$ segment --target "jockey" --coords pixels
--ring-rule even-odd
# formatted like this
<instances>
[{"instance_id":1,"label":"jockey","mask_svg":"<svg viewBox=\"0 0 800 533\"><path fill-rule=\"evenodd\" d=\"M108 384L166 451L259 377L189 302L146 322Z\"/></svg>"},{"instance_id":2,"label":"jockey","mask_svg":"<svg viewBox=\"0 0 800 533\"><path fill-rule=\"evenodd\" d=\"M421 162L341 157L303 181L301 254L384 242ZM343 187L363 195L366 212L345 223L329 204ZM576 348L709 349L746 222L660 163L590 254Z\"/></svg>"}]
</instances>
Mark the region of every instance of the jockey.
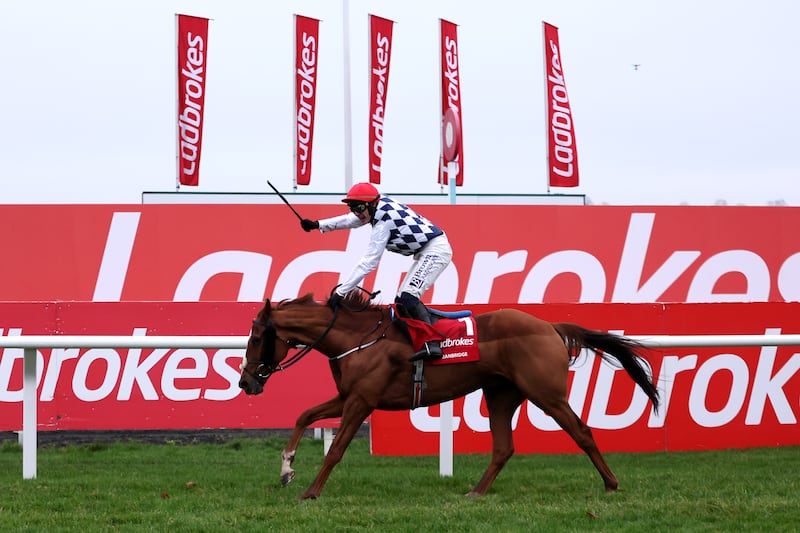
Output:
<instances>
[{"instance_id":1,"label":"jockey","mask_svg":"<svg viewBox=\"0 0 800 533\"><path fill-rule=\"evenodd\" d=\"M368 224L372 226L370 242L365 253L346 280L336 288L329 303L334 306L351 290L361 283L364 278L377 267L385 250L413 257L414 261L408 271L395 299L398 308L412 318L431 324L431 317L421 298L451 262L452 249L444 231L407 206L379 193L371 183L356 183L342 200L350 209L349 213L331 218L319 220L302 219L300 227L307 232L317 228L323 233L341 229L352 229ZM425 348L412 357L412 361L423 359L438 359L442 357L440 341L430 341L425 344Z\"/></svg>"}]
</instances>

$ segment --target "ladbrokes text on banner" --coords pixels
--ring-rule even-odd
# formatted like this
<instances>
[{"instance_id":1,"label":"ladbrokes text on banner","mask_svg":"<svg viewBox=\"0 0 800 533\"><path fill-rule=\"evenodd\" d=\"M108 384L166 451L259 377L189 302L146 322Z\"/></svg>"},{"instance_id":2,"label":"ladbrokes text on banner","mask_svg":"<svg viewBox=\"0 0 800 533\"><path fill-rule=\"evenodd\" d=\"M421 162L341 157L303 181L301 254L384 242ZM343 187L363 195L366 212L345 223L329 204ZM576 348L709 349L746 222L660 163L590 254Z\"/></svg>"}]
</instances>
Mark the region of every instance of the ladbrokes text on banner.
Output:
<instances>
[{"instance_id":1,"label":"ladbrokes text on banner","mask_svg":"<svg viewBox=\"0 0 800 533\"><path fill-rule=\"evenodd\" d=\"M295 14L295 115L296 119L295 130L295 179L297 185L309 185L311 180L312 158L318 58L319 24L318 20Z\"/></svg>"},{"instance_id":2,"label":"ladbrokes text on banner","mask_svg":"<svg viewBox=\"0 0 800 533\"><path fill-rule=\"evenodd\" d=\"M265 392L258 396L246 396L238 386L244 349L223 349L53 348L42 347L37 353L38 426L40 430L109 430L291 427L302 411L336 394L327 359L314 351L287 372L278 372L270 378ZM208 302L0 302L0 337L27 335L59 335L180 336L208 335L247 336L252 320L264 303ZM0 431L21 429L23 398L23 349L0 348ZM333 420L323 424L326 428L337 423Z\"/></svg>"},{"instance_id":3,"label":"ladbrokes text on banner","mask_svg":"<svg viewBox=\"0 0 800 533\"><path fill-rule=\"evenodd\" d=\"M458 147L456 156L453 160L456 164L456 186L462 186L464 177L464 158L462 129L463 125L461 90L459 71L459 52L457 36L457 25L440 18L441 58L441 110L443 127L445 115L450 108L454 112L460 125L454 133L459 138L456 142ZM442 184L449 184L448 174L445 168L440 168L439 176ZM439 167L446 167L449 161L442 157L443 164Z\"/></svg>"},{"instance_id":4,"label":"ladbrokes text on banner","mask_svg":"<svg viewBox=\"0 0 800 533\"><path fill-rule=\"evenodd\" d=\"M622 370L585 351L569 369L568 401L574 412L586 422L601 449L607 452L675 451L800 445L800 346L767 346L759 347L690 347L647 350L662 405L655 413L647 397ZM800 304L738 303L709 304L597 304L521 306L517 308L551 322L568 321L628 335L656 335L747 334L762 335L795 334L799 327L793 319ZM371 450L376 455L430 455L439 453L440 410L437 405L406 411L374 411L371 420ZM580 453L578 446L549 416L529 401L524 401L512 418L514 449L519 453ZM477 390L453 401L454 453L489 453L492 449L490 424L482 390ZM501 306L473 306L473 312L482 313Z\"/></svg>"},{"instance_id":5,"label":"ladbrokes text on banner","mask_svg":"<svg viewBox=\"0 0 800 533\"><path fill-rule=\"evenodd\" d=\"M291 428L301 412L336 395L328 357L313 351L296 364L270 377L261 396L246 396L238 387L243 349L47 349L37 350L38 426L43 430L241 428ZM647 353L660 391L661 409L654 414L647 399L624 372L585 353L570 370L568 399L575 412L588 423L603 451L699 450L800 444L800 346L766 347L685 348L652 350ZM141 336L172 335L246 335L263 302L0 302L0 339L6 336L60 334ZM551 322L571 321L593 328L634 335L665 334L797 334L800 303L468 305L476 315L509 306ZM438 408L434 406L401 411L375 411L371 418L372 449L375 454L432 454L438 452ZM521 453L580 452L570 438L544 413L526 401L512 421L516 450ZM489 423L480 389L454 401L455 429L454 448L457 453L485 453L491 450ZM22 419L23 387L23 349L0 348L0 431L19 430ZM465 306L445 306L445 310L458 310ZM336 426L336 420L321 423Z\"/></svg>"},{"instance_id":6,"label":"ladbrokes text on banner","mask_svg":"<svg viewBox=\"0 0 800 533\"><path fill-rule=\"evenodd\" d=\"M178 178L181 185L197 186L199 182L199 172L201 155L207 62L208 19L178 14L177 19L177 40L178 114L177 118L178 154Z\"/></svg>"},{"instance_id":7,"label":"ladbrokes text on banner","mask_svg":"<svg viewBox=\"0 0 800 533\"><path fill-rule=\"evenodd\" d=\"M549 185L560 187L574 187L579 185L578 160L573 117L566 87L557 27L544 22L544 34L546 93L546 100L548 127L548 165Z\"/></svg>"},{"instance_id":8,"label":"ladbrokes text on banner","mask_svg":"<svg viewBox=\"0 0 800 533\"><path fill-rule=\"evenodd\" d=\"M369 72L370 82L369 147L369 182L379 184L381 181L381 171L385 117L392 45L392 32L394 22L374 15L370 15L370 68Z\"/></svg>"},{"instance_id":9,"label":"ladbrokes text on banner","mask_svg":"<svg viewBox=\"0 0 800 533\"><path fill-rule=\"evenodd\" d=\"M702 206L592 206L472 205L425 205L426 214L447 229L448 238L458 253L424 298L432 304L483 303L795 302L800 300L800 246L795 231L800 225L800 207ZM323 296L349 274L369 238L369 229L305 234L285 205L243 204L221 205L88 205L4 205L0 211L0 243L25 261L0 260L0 301L66 300L91 301L256 301L289 299L310 292ZM412 259L391 253L362 284L369 291L381 290L380 301L391 302ZM300 211L313 220L341 214L338 205L306 204ZM518 231L521 219L532 228L548 228L531 236ZM176 227L192 227L192 232L175 232Z\"/></svg>"}]
</instances>

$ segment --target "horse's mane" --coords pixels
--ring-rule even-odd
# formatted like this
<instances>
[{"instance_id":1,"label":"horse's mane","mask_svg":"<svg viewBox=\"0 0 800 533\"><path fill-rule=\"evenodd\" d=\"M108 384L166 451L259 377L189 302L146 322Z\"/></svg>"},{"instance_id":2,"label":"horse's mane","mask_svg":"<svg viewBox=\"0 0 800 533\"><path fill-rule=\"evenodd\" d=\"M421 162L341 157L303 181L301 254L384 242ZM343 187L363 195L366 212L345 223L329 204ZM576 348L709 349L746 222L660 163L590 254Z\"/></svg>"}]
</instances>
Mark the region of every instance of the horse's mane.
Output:
<instances>
[{"instance_id":1,"label":"horse's mane","mask_svg":"<svg viewBox=\"0 0 800 533\"><path fill-rule=\"evenodd\" d=\"M356 290L352 290L345 295L343 302L346 308L351 309L379 308L383 305L371 303L367 292ZM316 301L313 293L309 292L293 300L287 300L280 303L279 305L283 306L291 304L305 305L321 303Z\"/></svg>"},{"instance_id":2,"label":"horse's mane","mask_svg":"<svg viewBox=\"0 0 800 533\"><path fill-rule=\"evenodd\" d=\"M284 302L287 304L292 303L297 304L301 304L316 303L314 299L313 293L309 292L304 295L297 298L293 300L288 300Z\"/></svg>"}]
</instances>

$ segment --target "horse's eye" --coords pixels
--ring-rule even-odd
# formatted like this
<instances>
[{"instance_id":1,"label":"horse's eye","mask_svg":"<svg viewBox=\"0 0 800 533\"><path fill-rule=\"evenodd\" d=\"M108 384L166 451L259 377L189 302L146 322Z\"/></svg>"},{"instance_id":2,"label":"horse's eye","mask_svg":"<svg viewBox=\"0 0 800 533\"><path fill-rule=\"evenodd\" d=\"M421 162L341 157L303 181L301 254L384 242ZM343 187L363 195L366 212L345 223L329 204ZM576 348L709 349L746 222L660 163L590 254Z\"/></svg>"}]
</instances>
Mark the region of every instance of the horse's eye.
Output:
<instances>
[{"instance_id":1,"label":"horse's eye","mask_svg":"<svg viewBox=\"0 0 800 533\"><path fill-rule=\"evenodd\" d=\"M259 345L261 341L261 338L259 337L253 337L252 340L253 345Z\"/></svg>"}]
</instances>

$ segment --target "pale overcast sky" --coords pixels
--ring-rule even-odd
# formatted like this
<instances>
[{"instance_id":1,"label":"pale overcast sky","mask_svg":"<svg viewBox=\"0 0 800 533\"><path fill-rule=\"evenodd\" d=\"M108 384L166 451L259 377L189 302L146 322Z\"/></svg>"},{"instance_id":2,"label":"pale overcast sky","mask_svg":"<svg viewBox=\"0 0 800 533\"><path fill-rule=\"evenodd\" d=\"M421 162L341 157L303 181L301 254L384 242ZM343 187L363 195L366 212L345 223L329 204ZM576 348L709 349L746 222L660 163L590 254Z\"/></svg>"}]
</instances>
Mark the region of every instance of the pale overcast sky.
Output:
<instances>
[{"instance_id":1,"label":"pale overcast sky","mask_svg":"<svg viewBox=\"0 0 800 533\"><path fill-rule=\"evenodd\" d=\"M392 193L435 193L439 142L438 18L458 23L465 155L465 184L458 193L546 194L542 20L559 27L563 66L574 117L582 186L551 191L586 195L594 204L713 204L722 198L730 204L766 205L778 201L800 207L800 30L800 2L793 0L547 1L349 0L354 181L367 180L367 14L372 13L395 21L385 126L382 191ZM175 12L210 18L205 128L199 188L181 187L182 192L266 192L266 180L291 191L293 107L293 13L321 19L318 92L312 183L301 192L341 192L344 187L342 2L334 0L262 1L186 1L14 0L5 3L0 23L0 69L3 85L0 102L0 203L140 203L142 191L175 191Z\"/></svg>"}]
</instances>

